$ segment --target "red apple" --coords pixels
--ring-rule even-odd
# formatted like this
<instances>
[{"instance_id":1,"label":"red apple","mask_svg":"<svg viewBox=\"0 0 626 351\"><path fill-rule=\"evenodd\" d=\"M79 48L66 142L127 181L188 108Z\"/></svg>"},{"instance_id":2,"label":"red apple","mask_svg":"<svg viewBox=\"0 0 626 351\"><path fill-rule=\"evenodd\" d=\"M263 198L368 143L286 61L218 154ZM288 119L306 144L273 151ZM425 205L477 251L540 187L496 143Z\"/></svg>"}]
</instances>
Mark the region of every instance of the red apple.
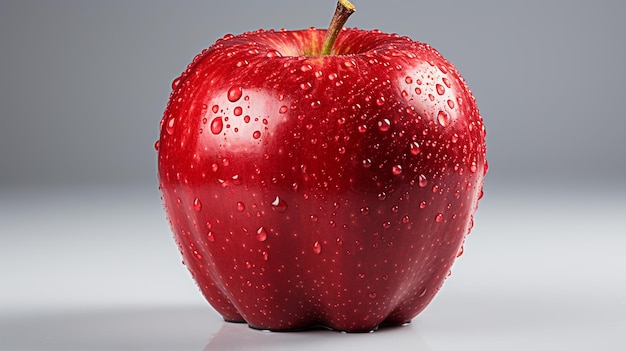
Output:
<instances>
[{"instance_id":1,"label":"red apple","mask_svg":"<svg viewBox=\"0 0 626 351\"><path fill-rule=\"evenodd\" d=\"M198 55L173 85L173 91L163 117L158 150L158 172L165 209L185 263L208 302L228 321L246 322L255 329L290 330L320 326L343 331L371 331L382 325L406 324L427 306L446 279L472 225L487 168L484 126L472 94L453 65L427 44L374 30L342 29L347 7L340 7L328 41L327 30L259 31L226 36Z\"/></svg>"}]
</instances>

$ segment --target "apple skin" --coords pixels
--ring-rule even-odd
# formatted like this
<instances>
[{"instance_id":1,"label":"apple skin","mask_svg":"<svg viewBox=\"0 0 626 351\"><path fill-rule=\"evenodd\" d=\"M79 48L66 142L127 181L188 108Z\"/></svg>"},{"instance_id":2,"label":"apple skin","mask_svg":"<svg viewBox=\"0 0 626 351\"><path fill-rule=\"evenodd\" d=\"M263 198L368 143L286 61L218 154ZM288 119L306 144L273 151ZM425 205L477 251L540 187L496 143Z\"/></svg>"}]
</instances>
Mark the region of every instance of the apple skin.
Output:
<instances>
[{"instance_id":1,"label":"apple skin","mask_svg":"<svg viewBox=\"0 0 626 351\"><path fill-rule=\"evenodd\" d=\"M165 210L184 261L207 301L228 321L248 323L250 327L277 331L322 327L349 332L372 331L383 325L405 325L428 305L445 281L471 227L487 169L485 130L474 98L457 70L432 47L394 34L354 29L342 29L331 56L317 56L327 31L314 28L296 31L259 31L226 36L198 55L176 81L162 120L158 152L158 173Z\"/></svg>"}]
</instances>

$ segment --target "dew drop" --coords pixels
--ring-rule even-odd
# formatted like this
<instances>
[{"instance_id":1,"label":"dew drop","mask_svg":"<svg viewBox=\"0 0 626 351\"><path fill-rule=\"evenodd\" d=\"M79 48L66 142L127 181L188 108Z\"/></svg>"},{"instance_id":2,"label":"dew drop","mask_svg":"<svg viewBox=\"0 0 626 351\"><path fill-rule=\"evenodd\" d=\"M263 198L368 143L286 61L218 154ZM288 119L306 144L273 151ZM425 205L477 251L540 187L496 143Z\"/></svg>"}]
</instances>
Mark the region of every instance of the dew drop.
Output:
<instances>
[{"instance_id":1,"label":"dew drop","mask_svg":"<svg viewBox=\"0 0 626 351\"><path fill-rule=\"evenodd\" d=\"M418 95L420 95L422 92L421 88L417 87L415 89L415 93Z\"/></svg>"},{"instance_id":2,"label":"dew drop","mask_svg":"<svg viewBox=\"0 0 626 351\"><path fill-rule=\"evenodd\" d=\"M447 104L450 109L452 109L456 106L455 105L454 101L449 99L448 101L447 99Z\"/></svg>"},{"instance_id":3,"label":"dew drop","mask_svg":"<svg viewBox=\"0 0 626 351\"><path fill-rule=\"evenodd\" d=\"M391 121L388 119L384 119L378 122L378 129L383 132L387 132L390 129L391 125Z\"/></svg>"},{"instance_id":4,"label":"dew drop","mask_svg":"<svg viewBox=\"0 0 626 351\"><path fill-rule=\"evenodd\" d=\"M284 105L280 107L279 112L281 114L283 114L287 112L288 111L288 107Z\"/></svg>"},{"instance_id":5,"label":"dew drop","mask_svg":"<svg viewBox=\"0 0 626 351\"><path fill-rule=\"evenodd\" d=\"M441 222L443 218L443 214L442 213L438 213L435 217L435 221L437 222Z\"/></svg>"},{"instance_id":6,"label":"dew drop","mask_svg":"<svg viewBox=\"0 0 626 351\"><path fill-rule=\"evenodd\" d=\"M257 130L258 131L254 131L252 136L253 136L254 139L259 139L261 136L261 132Z\"/></svg>"},{"instance_id":7,"label":"dew drop","mask_svg":"<svg viewBox=\"0 0 626 351\"><path fill-rule=\"evenodd\" d=\"M202 204L199 198L195 198L193 202L193 207L196 212L200 212L202 208Z\"/></svg>"},{"instance_id":8,"label":"dew drop","mask_svg":"<svg viewBox=\"0 0 626 351\"><path fill-rule=\"evenodd\" d=\"M309 216L309 218L311 222L314 222L312 223L318 222L318 216L313 214Z\"/></svg>"},{"instance_id":9,"label":"dew drop","mask_svg":"<svg viewBox=\"0 0 626 351\"><path fill-rule=\"evenodd\" d=\"M215 240L214 234L210 231L209 231L207 235L207 240L210 242L214 242Z\"/></svg>"},{"instance_id":10,"label":"dew drop","mask_svg":"<svg viewBox=\"0 0 626 351\"><path fill-rule=\"evenodd\" d=\"M449 88L451 87L451 85L449 81L446 77L443 77L442 80L445 85Z\"/></svg>"},{"instance_id":11,"label":"dew drop","mask_svg":"<svg viewBox=\"0 0 626 351\"><path fill-rule=\"evenodd\" d=\"M316 241L313 246L313 252L316 254L320 254L322 248L320 243L318 242L320 241Z\"/></svg>"},{"instance_id":12,"label":"dew drop","mask_svg":"<svg viewBox=\"0 0 626 351\"><path fill-rule=\"evenodd\" d=\"M418 183L419 187L423 188L427 186L428 182L426 176L422 174L420 174L418 178Z\"/></svg>"},{"instance_id":13,"label":"dew drop","mask_svg":"<svg viewBox=\"0 0 626 351\"><path fill-rule=\"evenodd\" d=\"M271 204L274 211L281 213L285 212L287 209L287 203L282 199L278 196L276 196L276 197L272 203Z\"/></svg>"},{"instance_id":14,"label":"dew drop","mask_svg":"<svg viewBox=\"0 0 626 351\"><path fill-rule=\"evenodd\" d=\"M361 133L365 133L367 130L367 125L359 125L358 127L358 131Z\"/></svg>"},{"instance_id":15,"label":"dew drop","mask_svg":"<svg viewBox=\"0 0 626 351\"><path fill-rule=\"evenodd\" d=\"M312 68L313 67L309 64L305 64L301 66L300 69L302 72L306 72L311 70Z\"/></svg>"},{"instance_id":16,"label":"dew drop","mask_svg":"<svg viewBox=\"0 0 626 351\"><path fill-rule=\"evenodd\" d=\"M378 199L382 201L386 199L387 195L385 192L382 192L378 194Z\"/></svg>"},{"instance_id":17,"label":"dew drop","mask_svg":"<svg viewBox=\"0 0 626 351\"><path fill-rule=\"evenodd\" d=\"M246 208L244 203L242 202L237 202L237 205L236 206L238 211L242 212L245 211L245 207Z\"/></svg>"},{"instance_id":18,"label":"dew drop","mask_svg":"<svg viewBox=\"0 0 626 351\"><path fill-rule=\"evenodd\" d=\"M239 100L241 98L242 94L242 88L238 86L234 86L230 88L227 93L228 100L231 102L235 102Z\"/></svg>"},{"instance_id":19,"label":"dew drop","mask_svg":"<svg viewBox=\"0 0 626 351\"><path fill-rule=\"evenodd\" d=\"M219 106L217 105L213 105L212 107L212 111L213 113L217 113L219 110Z\"/></svg>"},{"instance_id":20,"label":"dew drop","mask_svg":"<svg viewBox=\"0 0 626 351\"><path fill-rule=\"evenodd\" d=\"M372 165L372 161L369 159L366 159L362 160L362 165L364 168L368 168Z\"/></svg>"},{"instance_id":21,"label":"dew drop","mask_svg":"<svg viewBox=\"0 0 626 351\"><path fill-rule=\"evenodd\" d=\"M428 97L430 101L434 101L435 100L435 96L432 94L428 94Z\"/></svg>"},{"instance_id":22,"label":"dew drop","mask_svg":"<svg viewBox=\"0 0 626 351\"><path fill-rule=\"evenodd\" d=\"M167 133L167 134L171 135L174 133L175 119L174 117L173 117L168 120L165 128Z\"/></svg>"},{"instance_id":23,"label":"dew drop","mask_svg":"<svg viewBox=\"0 0 626 351\"><path fill-rule=\"evenodd\" d=\"M378 295L374 292L370 292L368 296L370 297L368 298L375 299L377 296Z\"/></svg>"},{"instance_id":24,"label":"dew drop","mask_svg":"<svg viewBox=\"0 0 626 351\"><path fill-rule=\"evenodd\" d=\"M470 166L470 170L473 174L474 173L477 171L477 166L476 162L472 162Z\"/></svg>"},{"instance_id":25,"label":"dew drop","mask_svg":"<svg viewBox=\"0 0 626 351\"><path fill-rule=\"evenodd\" d=\"M410 222L410 217L408 215L404 215L406 216L403 216L402 220L403 224L404 222L405 224Z\"/></svg>"},{"instance_id":26,"label":"dew drop","mask_svg":"<svg viewBox=\"0 0 626 351\"><path fill-rule=\"evenodd\" d=\"M245 123L249 123L251 119L252 118L248 115L244 116L244 121Z\"/></svg>"},{"instance_id":27,"label":"dew drop","mask_svg":"<svg viewBox=\"0 0 626 351\"><path fill-rule=\"evenodd\" d=\"M219 134L223 129L223 121L222 117L217 117L213 119L210 126L211 132L214 134Z\"/></svg>"},{"instance_id":28,"label":"dew drop","mask_svg":"<svg viewBox=\"0 0 626 351\"><path fill-rule=\"evenodd\" d=\"M381 106L383 106L385 103L385 99L384 97L380 97L376 99L376 105Z\"/></svg>"},{"instance_id":29,"label":"dew drop","mask_svg":"<svg viewBox=\"0 0 626 351\"><path fill-rule=\"evenodd\" d=\"M154 149L157 151L159 151L160 144L160 140L157 140L154 144Z\"/></svg>"},{"instance_id":30,"label":"dew drop","mask_svg":"<svg viewBox=\"0 0 626 351\"><path fill-rule=\"evenodd\" d=\"M419 205L420 210L421 209L424 209L426 206L427 205L425 201L421 201Z\"/></svg>"},{"instance_id":31,"label":"dew drop","mask_svg":"<svg viewBox=\"0 0 626 351\"><path fill-rule=\"evenodd\" d=\"M443 95L445 92L445 87L440 84L436 84L436 90L439 95Z\"/></svg>"},{"instance_id":32,"label":"dew drop","mask_svg":"<svg viewBox=\"0 0 626 351\"><path fill-rule=\"evenodd\" d=\"M420 152L420 147L418 143L416 142L412 142L410 145L410 153L413 155L418 155Z\"/></svg>"},{"instance_id":33,"label":"dew drop","mask_svg":"<svg viewBox=\"0 0 626 351\"><path fill-rule=\"evenodd\" d=\"M464 246L462 245L457 253L457 257L456 255L457 258L463 255L464 251Z\"/></svg>"},{"instance_id":34,"label":"dew drop","mask_svg":"<svg viewBox=\"0 0 626 351\"><path fill-rule=\"evenodd\" d=\"M412 84L413 82L413 81L412 77L408 76L404 78L406 79L405 80L406 84Z\"/></svg>"},{"instance_id":35,"label":"dew drop","mask_svg":"<svg viewBox=\"0 0 626 351\"><path fill-rule=\"evenodd\" d=\"M441 111L438 112L437 119L440 125L444 127L448 126L450 122L450 118L448 114L444 111L439 110Z\"/></svg>"},{"instance_id":36,"label":"dew drop","mask_svg":"<svg viewBox=\"0 0 626 351\"><path fill-rule=\"evenodd\" d=\"M266 57L269 58L282 57L282 54L275 50L270 50L266 53Z\"/></svg>"},{"instance_id":37,"label":"dew drop","mask_svg":"<svg viewBox=\"0 0 626 351\"><path fill-rule=\"evenodd\" d=\"M382 223L382 227L386 229L390 228L391 227L391 223L390 221L386 221Z\"/></svg>"},{"instance_id":38,"label":"dew drop","mask_svg":"<svg viewBox=\"0 0 626 351\"><path fill-rule=\"evenodd\" d=\"M418 297L424 297L426 295L427 289L428 288L423 288L419 294Z\"/></svg>"},{"instance_id":39,"label":"dew drop","mask_svg":"<svg viewBox=\"0 0 626 351\"><path fill-rule=\"evenodd\" d=\"M181 77L177 77L177 78L173 80L171 86L172 90L174 90L179 86L181 81Z\"/></svg>"},{"instance_id":40,"label":"dew drop","mask_svg":"<svg viewBox=\"0 0 626 351\"><path fill-rule=\"evenodd\" d=\"M241 116L243 112L242 107L238 106L234 108L233 113L236 116Z\"/></svg>"},{"instance_id":41,"label":"dew drop","mask_svg":"<svg viewBox=\"0 0 626 351\"><path fill-rule=\"evenodd\" d=\"M263 242L266 241L267 237L267 232L265 228L263 227L259 227L256 233L256 240Z\"/></svg>"},{"instance_id":42,"label":"dew drop","mask_svg":"<svg viewBox=\"0 0 626 351\"><path fill-rule=\"evenodd\" d=\"M360 209L360 213L363 215L367 215L370 211L369 207L367 206L365 206Z\"/></svg>"},{"instance_id":43,"label":"dew drop","mask_svg":"<svg viewBox=\"0 0 626 351\"><path fill-rule=\"evenodd\" d=\"M398 176L396 175L400 175L402 172L402 166L400 165L394 165L392 168L392 174Z\"/></svg>"}]
</instances>

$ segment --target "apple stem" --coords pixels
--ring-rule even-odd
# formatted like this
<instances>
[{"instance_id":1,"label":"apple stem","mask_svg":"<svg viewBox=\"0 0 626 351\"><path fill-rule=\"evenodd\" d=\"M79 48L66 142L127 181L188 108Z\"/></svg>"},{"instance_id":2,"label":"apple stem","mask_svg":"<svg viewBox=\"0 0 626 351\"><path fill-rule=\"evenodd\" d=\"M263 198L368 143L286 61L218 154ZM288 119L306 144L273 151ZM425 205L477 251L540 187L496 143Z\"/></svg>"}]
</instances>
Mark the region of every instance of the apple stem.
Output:
<instances>
[{"instance_id":1,"label":"apple stem","mask_svg":"<svg viewBox=\"0 0 626 351\"><path fill-rule=\"evenodd\" d=\"M332 53L332 49L339 33L348 19L356 10L355 6L347 0L338 0L336 9L327 31L323 45L321 53L322 56L329 55Z\"/></svg>"}]
</instances>

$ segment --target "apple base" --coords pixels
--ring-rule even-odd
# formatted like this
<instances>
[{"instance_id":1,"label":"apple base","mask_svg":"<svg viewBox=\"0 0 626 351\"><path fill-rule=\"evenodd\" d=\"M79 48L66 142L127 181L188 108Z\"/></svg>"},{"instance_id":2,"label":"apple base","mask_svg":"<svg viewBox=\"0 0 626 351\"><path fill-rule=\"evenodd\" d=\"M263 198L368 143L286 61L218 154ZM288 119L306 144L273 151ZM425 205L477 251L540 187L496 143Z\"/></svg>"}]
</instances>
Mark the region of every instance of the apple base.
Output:
<instances>
[{"instance_id":1,"label":"apple base","mask_svg":"<svg viewBox=\"0 0 626 351\"><path fill-rule=\"evenodd\" d=\"M404 327L410 325L411 321L410 320L405 322L399 323L392 323L384 322L379 325L372 328L364 329L353 329L355 330L347 329L335 328L322 324L313 323L307 326L291 328L272 328L260 327L249 324L248 325L249 328L256 330L274 332L301 332L321 330L326 330L335 332L346 333L371 333L376 331L380 329L397 328ZM226 322L237 323L248 323L243 321L233 321L225 320Z\"/></svg>"}]
</instances>

